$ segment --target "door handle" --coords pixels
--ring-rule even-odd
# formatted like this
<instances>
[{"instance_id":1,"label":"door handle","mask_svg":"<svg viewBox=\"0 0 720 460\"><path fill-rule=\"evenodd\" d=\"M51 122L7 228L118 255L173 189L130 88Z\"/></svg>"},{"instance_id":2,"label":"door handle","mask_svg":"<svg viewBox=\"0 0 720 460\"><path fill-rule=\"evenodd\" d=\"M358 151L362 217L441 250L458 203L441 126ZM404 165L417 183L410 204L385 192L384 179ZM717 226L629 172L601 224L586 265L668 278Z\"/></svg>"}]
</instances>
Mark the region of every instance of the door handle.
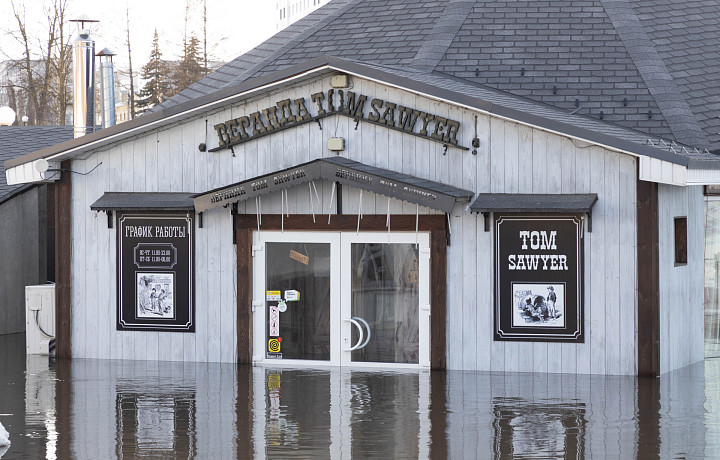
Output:
<instances>
[{"instance_id":1,"label":"door handle","mask_svg":"<svg viewBox=\"0 0 720 460\"><path fill-rule=\"evenodd\" d=\"M363 323L367 330L367 336L364 342L357 348L358 350L363 348L368 344L371 337L371 332L369 324L362 318L358 317L356 317L352 318Z\"/></svg>"},{"instance_id":2,"label":"door handle","mask_svg":"<svg viewBox=\"0 0 720 460\"><path fill-rule=\"evenodd\" d=\"M353 351L358 349L361 342L363 341L364 337L364 333L360 324L353 318L349 319L344 319L345 322L349 322L355 326L358 330L360 336L358 342L353 346L349 348L344 348L344 351Z\"/></svg>"},{"instance_id":3,"label":"door handle","mask_svg":"<svg viewBox=\"0 0 720 460\"><path fill-rule=\"evenodd\" d=\"M360 336L358 342L353 346L349 348L344 348L344 351L355 351L364 348L368 344L371 337L371 332L369 324L362 318L358 317L354 317L349 319L344 319L344 321L349 322L355 326L358 330ZM367 336L366 338L362 327L360 324L360 322L364 325L367 330Z\"/></svg>"}]
</instances>

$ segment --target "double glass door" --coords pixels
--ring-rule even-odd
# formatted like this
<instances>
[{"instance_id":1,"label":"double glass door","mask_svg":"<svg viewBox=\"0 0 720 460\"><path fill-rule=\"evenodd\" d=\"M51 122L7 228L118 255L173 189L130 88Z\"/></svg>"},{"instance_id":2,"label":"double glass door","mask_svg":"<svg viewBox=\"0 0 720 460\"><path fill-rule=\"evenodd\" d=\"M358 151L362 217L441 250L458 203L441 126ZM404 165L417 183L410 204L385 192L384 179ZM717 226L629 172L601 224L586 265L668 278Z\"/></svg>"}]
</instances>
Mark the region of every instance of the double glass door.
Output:
<instances>
[{"instance_id":1,"label":"double glass door","mask_svg":"<svg viewBox=\"0 0 720 460\"><path fill-rule=\"evenodd\" d=\"M429 294L429 235L425 233L285 232L262 231L255 234L254 255L254 362L323 365L344 365L382 367L429 367L429 325L430 317Z\"/></svg>"}]
</instances>

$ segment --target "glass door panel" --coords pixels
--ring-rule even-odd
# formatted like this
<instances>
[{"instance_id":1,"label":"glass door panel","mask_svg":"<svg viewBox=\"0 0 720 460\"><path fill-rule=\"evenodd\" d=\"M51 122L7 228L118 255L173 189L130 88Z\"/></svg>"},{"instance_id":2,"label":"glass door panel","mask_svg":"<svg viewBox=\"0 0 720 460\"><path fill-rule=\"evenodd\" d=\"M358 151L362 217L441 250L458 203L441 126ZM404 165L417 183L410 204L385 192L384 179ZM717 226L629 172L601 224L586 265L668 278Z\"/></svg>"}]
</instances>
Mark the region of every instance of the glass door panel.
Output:
<instances>
[{"instance_id":1,"label":"glass door panel","mask_svg":"<svg viewBox=\"0 0 720 460\"><path fill-rule=\"evenodd\" d=\"M261 232L256 235L259 244L254 244L255 283L253 304L255 336L253 358L255 362L269 361L280 362L316 362L328 364L339 364L339 354L334 326L339 320L339 289L338 285L339 257L339 235L334 233L328 234L312 234L297 232Z\"/></svg>"},{"instance_id":2,"label":"glass door panel","mask_svg":"<svg viewBox=\"0 0 720 460\"><path fill-rule=\"evenodd\" d=\"M266 314L265 331L268 338L267 359L277 359L330 360L331 335L330 324L330 243L291 243L273 242L266 245Z\"/></svg>"},{"instance_id":3,"label":"glass door panel","mask_svg":"<svg viewBox=\"0 0 720 460\"><path fill-rule=\"evenodd\" d=\"M429 234L401 233L269 232L258 232L253 246L254 272L253 326L254 330L253 361L295 364L352 365L380 367L429 367L430 348L429 343L430 316L429 293Z\"/></svg>"},{"instance_id":4,"label":"glass door panel","mask_svg":"<svg viewBox=\"0 0 720 460\"><path fill-rule=\"evenodd\" d=\"M344 364L388 365L404 367L429 367L429 234L393 233L342 233L342 256L343 264L341 293L343 306L343 348L342 359Z\"/></svg>"},{"instance_id":5,"label":"glass door panel","mask_svg":"<svg viewBox=\"0 0 720 460\"><path fill-rule=\"evenodd\" d=\"M361 362L378 362L418 364L419 360L419 278L418 249L413 243L351 243L351 317L365 322L364 328L353 328L351 343L358 343L361 331L364 335L360 348L352 352L352 361Z\"/></svg>"}]
</instances>

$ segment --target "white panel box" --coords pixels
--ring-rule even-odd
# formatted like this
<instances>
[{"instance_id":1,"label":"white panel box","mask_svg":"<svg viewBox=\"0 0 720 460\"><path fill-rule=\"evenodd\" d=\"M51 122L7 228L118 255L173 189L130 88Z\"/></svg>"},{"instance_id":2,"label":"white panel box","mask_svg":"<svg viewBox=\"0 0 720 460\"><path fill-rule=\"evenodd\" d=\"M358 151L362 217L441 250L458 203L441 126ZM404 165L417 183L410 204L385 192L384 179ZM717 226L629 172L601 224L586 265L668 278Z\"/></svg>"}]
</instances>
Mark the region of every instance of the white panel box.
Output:
<instances>
[{"instance_id":1,"label":"white panel box","mask_svg":"<svg viewBox=\"0 0 720 460\"><path fill-rule=\"evenodd\" d=\"M25 290L26 308L26 349L28 355L54 355L55 331L55 284L45 284L47 285L26 286Z\"/></svg>"}]
</instances>

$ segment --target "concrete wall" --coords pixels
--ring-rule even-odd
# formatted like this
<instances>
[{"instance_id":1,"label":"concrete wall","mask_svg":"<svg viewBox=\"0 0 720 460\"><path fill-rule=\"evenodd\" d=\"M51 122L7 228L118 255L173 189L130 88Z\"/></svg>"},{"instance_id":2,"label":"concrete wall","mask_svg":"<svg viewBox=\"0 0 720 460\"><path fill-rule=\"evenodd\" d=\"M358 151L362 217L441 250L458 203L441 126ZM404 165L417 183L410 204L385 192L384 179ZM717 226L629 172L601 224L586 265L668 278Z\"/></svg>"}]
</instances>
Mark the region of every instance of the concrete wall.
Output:
<instances>
[{"instance_id":1,"label":"concrete wall","mask_svg":"<svg viewBox=\"0 0 720 460\"><path fill-rule=\"evenodd\" d=\"M0 334L25 332L25 286L46 283L46 275L46 186L32 188L0 204Z\"/></svg>"}]
</instances>

